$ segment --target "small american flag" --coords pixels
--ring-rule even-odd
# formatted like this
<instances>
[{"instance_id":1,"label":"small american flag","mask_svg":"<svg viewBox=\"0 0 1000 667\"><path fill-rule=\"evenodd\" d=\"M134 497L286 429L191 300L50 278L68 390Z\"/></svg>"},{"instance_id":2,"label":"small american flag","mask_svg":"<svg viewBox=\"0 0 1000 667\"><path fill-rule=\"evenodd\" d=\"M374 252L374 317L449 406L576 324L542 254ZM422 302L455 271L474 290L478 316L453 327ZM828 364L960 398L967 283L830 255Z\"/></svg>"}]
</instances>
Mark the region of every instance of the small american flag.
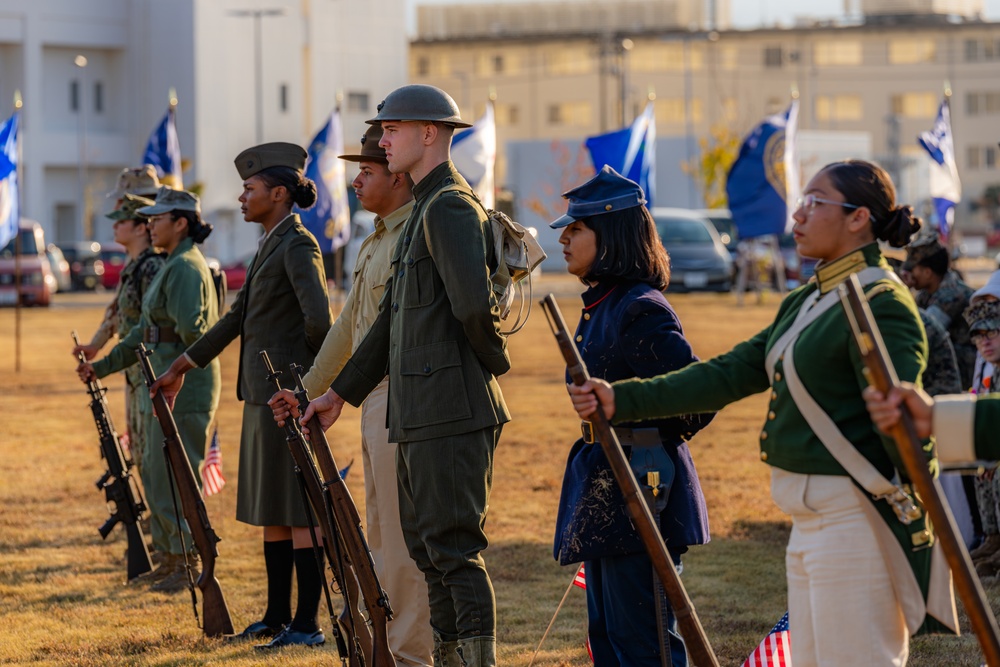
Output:
<instances>
[{"instance_id":1,"label":"small american flag","mask_svg":"<svg viewBox=\"0 0 1000 667\"><path fill-rule=\"evenodd\" d=\"M770 632L744 662L742 667L792 667L790 648L790 637L788 617L787 611Z\"/></svg>"},{"instance_id":2,"label":"small american flag","mask_svg":"<svg viewBox=\"0 0 1000 667\"><path fill-rule=\"evenodd\" d=\"M587 588L585 575L584 564L581 564L577 571L572 584L585 590Z\"/></svg>"},{"instance_id":3,"label":"small american flag","mask_svg":"<svg viewBox=\"0 0 1000 667\"><path fill-rule=\"evenodd\" d=\"M204 460L201 472L203 492L204 497L209 497L221 491L226 483L225 479L222 472L222 456L218 430L217 426L213 433L212 439Z\"/></svg>"}]
</instances>

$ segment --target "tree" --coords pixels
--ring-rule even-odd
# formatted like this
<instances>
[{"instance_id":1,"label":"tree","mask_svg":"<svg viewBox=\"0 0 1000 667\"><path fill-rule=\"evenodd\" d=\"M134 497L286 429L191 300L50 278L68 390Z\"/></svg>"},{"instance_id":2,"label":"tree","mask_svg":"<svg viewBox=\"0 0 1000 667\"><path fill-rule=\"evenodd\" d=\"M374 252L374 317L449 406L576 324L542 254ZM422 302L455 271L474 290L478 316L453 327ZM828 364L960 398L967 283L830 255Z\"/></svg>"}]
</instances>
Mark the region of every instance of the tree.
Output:
<instances>
[{"instance_id":1,"label":"tree","mask_svg":"<svg viewBox=\"0 0 1000 667\"><path fill-rule=\"evenodd\" d=\"M716 124L710 129L708 137L699 138L699 154L682 164L682 168L695 182L700 189L707 208L723 208L727 206L726 186L728 171L738 155L741 141L741 137L724 125Z\"/></svg>"}]
</instances>

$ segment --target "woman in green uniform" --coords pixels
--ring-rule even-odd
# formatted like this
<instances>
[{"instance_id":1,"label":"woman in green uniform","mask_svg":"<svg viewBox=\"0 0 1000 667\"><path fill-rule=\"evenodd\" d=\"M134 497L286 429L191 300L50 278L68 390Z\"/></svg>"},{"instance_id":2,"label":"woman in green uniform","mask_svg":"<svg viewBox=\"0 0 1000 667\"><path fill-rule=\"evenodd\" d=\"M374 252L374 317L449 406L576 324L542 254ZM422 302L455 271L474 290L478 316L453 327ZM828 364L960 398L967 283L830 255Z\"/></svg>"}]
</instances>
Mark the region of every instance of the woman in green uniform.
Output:
<instances>
[{"instance_id":1,"label":"woman in green uniform","mask_svg":"<svg viewBox=\"0 0 1000 667\"><path fill-rule=\"evenodd\" d=\"M800 254L820 260L814 280L786 296L772 325L725 354L649 380L627 380L610 385L601 379L569 390L576 409L583 418L591 416L599 402L615 423L718 410L746 396L769 390L769 409L759 438L761 459L772 467L771 493L778 507L792 516L792 530L786 554L790 630L793 634L792 661L796 667L858 665L903 665L907 661L909 636L917 630L957 629L948 571L922 517L913 518L905 496L894 496L896 472L902 469L893 441L877 432L865 408L863 366L835 289L850 275L858 273L900 379L918 383L927 358L926 340L913 299L889 268L875 240L901 248L920 226L908 206L896 206L892 180L878 165L852 159L828 165L809 182L794 213L794 235Z\"/></svg>"},{"instance_id":2,"label":"woman in green uniform","mask_svg":"<svg viewBox=\"0 0 1000 667\"><path fill-rule=\"evenodd\" d=\"M78 370L82 377L102 377L137 364L135 349L143 342L151 352L150 362L155 373L162 374L174 359L216 322L219 310L213 279L204 257L195 244L204 242L213 229L200 218L200 202L194 194L162 187L158 193L154 205L138 209L137 213L146 217L153 245L167 253L166 261L144 294L139 321L104 358L92 364L83 364ZM140 474L150 510L153 547L164 554L164 560L151 576L158 580L153 589L169 592L181 590L186 585L181 538L176 522L165 458L158 454L155 444L163 442L163 432L151 411L146 417L145 432L151 446ZM203 460L209 432L218 403L221 380L219 362L215 362L192 373L182 391L174 399L173 414L182 441L193 469L198 470ZM185 523L181 522L184 532L184 543L190 548L192 542Z\"/></svg>"}]
</instances>

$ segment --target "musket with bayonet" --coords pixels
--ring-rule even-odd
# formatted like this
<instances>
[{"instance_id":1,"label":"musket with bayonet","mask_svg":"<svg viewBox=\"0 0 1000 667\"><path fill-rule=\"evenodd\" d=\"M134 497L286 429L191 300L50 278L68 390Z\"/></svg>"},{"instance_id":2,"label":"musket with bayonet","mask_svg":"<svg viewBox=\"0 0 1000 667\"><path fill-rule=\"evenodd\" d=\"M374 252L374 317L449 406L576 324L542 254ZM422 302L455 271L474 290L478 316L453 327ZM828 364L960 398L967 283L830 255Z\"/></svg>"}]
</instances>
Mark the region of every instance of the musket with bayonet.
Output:
<instances>
[{"instance_id":1,"label":"musket with bayonet","mask_svg":"<svg viewBox=\"0 0 1000 667\"><path fill-rule=\"evenodd\" d=\"M188 526L192 539L201 559L202 569L196 583L202 594L202 628L205 635L211 637L234 634L230 613L219 582L215 576L215 568L218 556L217 543L221 540L211 526L201 491L178 431L172 412L162 391L158 390L152 397L153 409L164 436L163 448L172 480L172 486L180 503L180 510ZM151 388L157 380L149 359L150 353L141 342L135 352L147 388ZM195 586L191 581L191 566L185 549L184 555L195 616L198 618ZM183 547L183 532L178 525Z\"/></svg>"},{"instance_id":2,"label":"musket with bayonet","mask_svg":"<svg viewBox=\"0 0 1000 667\"><path fill-rule=\"evenodd\" d=\"M90 402L90 407L98 432L102 457L108 468L96 483L97 488L104 491L110 514L106 522L97 529L105 541L116 525L120 523L124 526L127 537L127 579L131 580L150 571L152 567L150 557L141 528L140 523L147 508L141 492L131 472L134 463L126 454L113 424L110 409L106 399L107 388L96 378L86 381ZM77 354L80 364L88 363L82 351ZM72 337L76 346L80 344L75 330Z\"/></svg>"},{"instance_id":3,"label":"musket with bayonet","mask_svg":"<svg viewBox=\"0 0 1000 667\"><path fill-rule=\"evenodd\" d=\"M959 539L955 520L939 483L930 472L926 455L906 406L901 406L902 418L889 434L895 440L900 458L934 529L954 578L956 591L962 602L989 667L1000 667L1000 631L963 541ZM870 309L862 286L856 275L852 275L840 287L840 298L865 365L863 372L868 384L886 395L900 383L889 358L883 339Z\"/></svg>"},{"instance_id":4,"label":"musket with bayonet","mask_svg":"<svg viewBox=\"0 0 1000 667\"><path fill-rule=\"evenodd\" d=\"M618 438L602 409L599 405L597 411L590 418L596 435L626 502L628 511L674 612L693 667L718 667L718 662L692 603L682 583L657 525L643 497L642 491L625 455ZM567 370L574 384L582 385L590 379L586 366L571 336L553 296L549 294L542 299L541 304L567 365Z\"/></svg>"}]
</instances>

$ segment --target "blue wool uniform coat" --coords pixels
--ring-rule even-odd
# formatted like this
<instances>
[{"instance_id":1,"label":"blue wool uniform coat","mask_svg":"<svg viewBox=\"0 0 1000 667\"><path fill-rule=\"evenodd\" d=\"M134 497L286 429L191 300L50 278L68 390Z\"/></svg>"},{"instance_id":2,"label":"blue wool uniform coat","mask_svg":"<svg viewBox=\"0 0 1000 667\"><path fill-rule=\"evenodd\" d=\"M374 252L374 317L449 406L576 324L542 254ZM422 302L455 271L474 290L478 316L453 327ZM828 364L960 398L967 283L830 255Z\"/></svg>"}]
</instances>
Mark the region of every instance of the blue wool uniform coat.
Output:
<instances>
[{"instance_id":1,"label":"blue wool uniform coat","mask_svg":"<svg viewBox=\"0 0 1000 667\"><path fill-rule=\"evenodd\" d=\"M646 378L679 369L698 360L684 336L680 321L662 293L644 282L603 282L583 293L584 306L575 339L590 375L612 381L635 377ZM568 459L557 518L554 555L562 564L643 551L642 543L629 517L626 505L599 443L587 444L581 439L574 444ZM616 427L658 428L665 449L675 468L675 477L669 492L667 506L660 516L660 529L672 554L679 555L690 545L709 542L707 509L697 473L686 440L712 420L714 413L674 417L636 423L618 423Z\"/></svg>"}]
</instances>

